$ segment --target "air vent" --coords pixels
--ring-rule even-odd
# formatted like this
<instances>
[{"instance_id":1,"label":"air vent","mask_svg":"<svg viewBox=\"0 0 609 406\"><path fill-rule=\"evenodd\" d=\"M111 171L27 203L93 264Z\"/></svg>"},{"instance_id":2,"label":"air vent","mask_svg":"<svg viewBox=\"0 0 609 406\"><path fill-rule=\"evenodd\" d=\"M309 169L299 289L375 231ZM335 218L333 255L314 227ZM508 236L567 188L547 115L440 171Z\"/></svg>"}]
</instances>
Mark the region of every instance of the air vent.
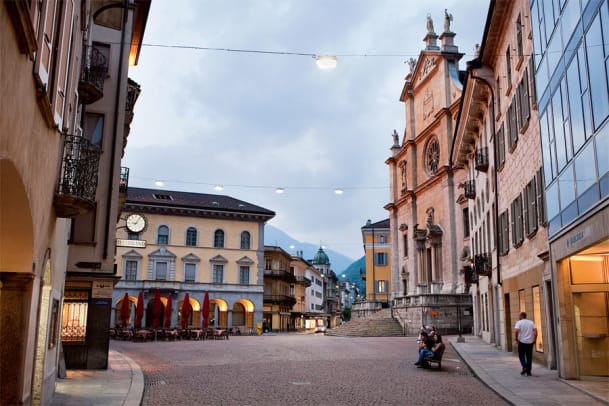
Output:
<instances>
[{"instance_id":1,"label":"air vent","mask_svg":"<svg viewBox=\"0 0 609 406\"><path fill-rule=\"evenodd\" d=\"M171 196L172 195L164 194L153 194L153 196L155 199L162 200L173 200Z\"/></svg>"}]
</instances>

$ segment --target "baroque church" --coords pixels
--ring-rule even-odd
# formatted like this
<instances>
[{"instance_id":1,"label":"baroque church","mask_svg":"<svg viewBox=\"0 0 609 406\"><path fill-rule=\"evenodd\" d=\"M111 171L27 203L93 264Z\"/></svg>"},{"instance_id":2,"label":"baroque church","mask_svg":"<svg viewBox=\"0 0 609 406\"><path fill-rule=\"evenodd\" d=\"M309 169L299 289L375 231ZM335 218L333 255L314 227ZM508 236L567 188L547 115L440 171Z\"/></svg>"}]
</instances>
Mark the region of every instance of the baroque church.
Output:
<instances>
[{"instance_id":1,"label":"baroque church","mask_svg":"<svg viewBox=\"0 0 609 406\"><path fill-rule=\"evenodd\" d=\"M467 333L472 331L473 317L472 303L465 276L469 259L467 199L462 186L467 179L467 171L451 162L451 151L462 90L462 74L458 66L463 55L454 43L455 33L450 30L452 15L445 12L443 32L437 36L431 16L427 16L427 32L423 40L425 45L417 60L411 58L409 62L410 71L407 75L400 98L405 108L405 126L402 137L394 130L390 157L386 160L390 176L390 201L385 207L389 212L391 236L393 241L392 260L392 295L394 299L394 315L404 327L406 334L417 334L422 325L433 325L445 334Z\"/></svg>"}]
</instances>

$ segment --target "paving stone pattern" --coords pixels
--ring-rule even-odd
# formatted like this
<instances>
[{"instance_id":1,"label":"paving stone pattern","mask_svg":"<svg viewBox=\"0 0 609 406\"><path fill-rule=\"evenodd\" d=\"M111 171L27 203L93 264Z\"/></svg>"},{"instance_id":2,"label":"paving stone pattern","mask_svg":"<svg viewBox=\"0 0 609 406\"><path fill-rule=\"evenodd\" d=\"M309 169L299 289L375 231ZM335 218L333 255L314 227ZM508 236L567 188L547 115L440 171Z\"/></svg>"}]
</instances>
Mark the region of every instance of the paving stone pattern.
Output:
<instances>
[{"instance_id":1,"label":"paving stone pattern","mask_svg":"<svg viewBox=\"0 0 609 406\"><path fill-rule=\"evenodd\" d=\"M130 357L140 366L144 376L144 394L141 405L284 405L288 404L309 405L506 405L505 401L475 377L448 344L445 352L441 370L418 369L415 365L417 350L416 337L331 337L318 334L303 335L280 334L274 335L232 337L228 340L208 341L148 342L140 343L113 341L110 347Z\"/></svg>"}]
</instances>

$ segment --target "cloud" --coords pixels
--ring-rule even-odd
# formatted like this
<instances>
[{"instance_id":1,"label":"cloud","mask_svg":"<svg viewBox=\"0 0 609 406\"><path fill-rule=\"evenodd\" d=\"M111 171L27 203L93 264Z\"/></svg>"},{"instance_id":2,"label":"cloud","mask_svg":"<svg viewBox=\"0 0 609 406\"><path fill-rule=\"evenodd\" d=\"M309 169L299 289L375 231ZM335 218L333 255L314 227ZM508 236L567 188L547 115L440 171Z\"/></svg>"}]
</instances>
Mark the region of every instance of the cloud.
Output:
<instances>
[{"instance_id":1,"label":"cloud","mask_svg":"<svg viewBox=\"0 0 609 406\"><path fill-rule=\"evenodd\" d=\"M457 32L456 43L467 54L481 38L487 9L477 0L450 0L419 3L400 0L312 0L306 1L272 0L243 1L181 0L177 2L157 1L152 4L144 39L145 44L205 47L294 53L339 54L337 70L318 71L311 56L143 46L138 67L130 68L130 77L142 85L142 93L137 103L124 162L131 170L130 185L154 188L152 181L158 178L167 180L166 188L211 193L213 183L228 184L223 193L266 207L278 213L271 223L302 241L322 242L355 259L362 255L360 228L368 218L377 221L389 216L383 207L388 201L388 169L384 162L389 157L393 128L402 134L404 126L404 107L399 98L408 68L404 61L422 50L427 12L432 13L437 31L441 30L445 6L454 16L453 31ZM341 196L334 195L334 187L353 187ZM276 186L286 186L286 193L278 195L273 192ZM382 54L394 56L365 56Z\"/></svg>"}]
</instances>

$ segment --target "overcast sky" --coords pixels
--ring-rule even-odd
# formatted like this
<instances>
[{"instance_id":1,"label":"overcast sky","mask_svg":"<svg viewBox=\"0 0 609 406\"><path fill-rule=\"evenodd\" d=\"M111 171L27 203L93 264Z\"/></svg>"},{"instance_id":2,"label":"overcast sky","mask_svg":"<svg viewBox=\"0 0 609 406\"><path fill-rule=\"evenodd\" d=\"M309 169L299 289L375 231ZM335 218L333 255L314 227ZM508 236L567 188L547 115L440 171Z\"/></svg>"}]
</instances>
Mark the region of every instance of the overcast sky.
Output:
<instances>
[{"instance_id":1,"label":"overcast sky","mask_svg":"<svg viewBox=\"0 0 609 406\"><path fill-rule=\"evenodd\" d=\"M228 195L276 211L276 217L269 222L299 241L321 244L355 259L363 255L361 228L369 218L374 222L389 217L383 206L389 202L388 158L394 129L401 135L405 126L404 105L398 100L409 68L405 61L420 54L426 32L426 16L430 12L438 36L443 30L444 8L454 17L450 30L456 33L455 43L464 55L460 69L473 57L474 46L481 41L489 2L478 0L413 1L409 0L177 0L173 1L153 0L138 65L130 69L130 77L141 85L143 91L138 99L123 164L130 168L130 186L155 188L154 180L164 180L164 189ZM204 50L195 48L224 48L237 50L339 55L336 70L318 70L311 56ZM225 190L217 193L212 186L222 184ZM344 188L344 195L335 195L334 188ZM286 189L283 194L274 193L277 186Z\"/></svg>"}]
</instances>

